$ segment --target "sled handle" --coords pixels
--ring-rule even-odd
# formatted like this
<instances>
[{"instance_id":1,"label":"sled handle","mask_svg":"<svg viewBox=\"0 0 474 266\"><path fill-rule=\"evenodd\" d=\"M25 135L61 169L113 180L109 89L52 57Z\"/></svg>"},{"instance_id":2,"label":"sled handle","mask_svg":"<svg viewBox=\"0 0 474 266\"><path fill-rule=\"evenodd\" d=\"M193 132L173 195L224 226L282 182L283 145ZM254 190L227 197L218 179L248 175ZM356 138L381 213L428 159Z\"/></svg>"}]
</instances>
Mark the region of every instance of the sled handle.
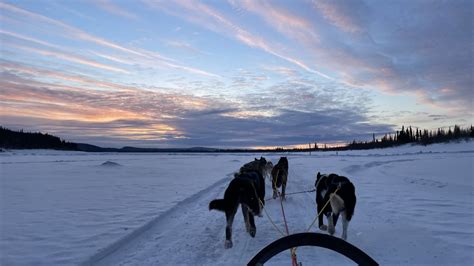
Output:
<instances>
[{"instance_id":1,"label":"sled handle","mask_svg":"<svg viewBox=\"0 0 474 266\"><path fill-rule=\"evenodd\" d=\"M342 254L359 265L370 266L378 266L377 262L361 250L353 245L339 238L325 234L317 233L298 233L283 237L273 242L264 248L253 257L247 265L250 266L255 266L262 265L279 253L288 249L300 246L316 246L326 248Z\"/></svg>"}]
</instances>

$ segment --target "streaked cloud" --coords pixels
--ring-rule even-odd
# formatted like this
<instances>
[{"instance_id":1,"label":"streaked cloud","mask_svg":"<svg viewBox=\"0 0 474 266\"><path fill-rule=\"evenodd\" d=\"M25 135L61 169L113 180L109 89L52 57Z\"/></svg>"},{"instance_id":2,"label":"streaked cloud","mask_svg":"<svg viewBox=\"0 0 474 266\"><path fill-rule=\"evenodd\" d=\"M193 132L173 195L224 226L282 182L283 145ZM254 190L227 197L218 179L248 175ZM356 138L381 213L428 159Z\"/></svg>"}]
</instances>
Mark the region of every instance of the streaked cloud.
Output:
<instances>
[{"instance_id":1,"label":"streaked cloud","mask_svg":"<svg viewBox=\"0 0 474 266\"><path fill-rule=\"evenodd\" d=\"M318 33L312 25L309 18L304 17L293 14L287 9L278 6L274 3L263 0L254 1L247 0L243 1L230 1L235 8L242 8L247 11L252 12L263 18L265 22L282 34L289 37L291 39L298 40L304 43L318 43L320 37Z\"/></svg>"},{"instance_id":2,"label":"streaked cloud","mask_svg":"<svg viewBox=\"0 0 474 266\"><path fill-rule=\"evenodd\" d=\"M126 74L131 73L124 69L100 63L90 59L84 58L86 57L55 51L53 51L36 48L29 47L17 45L16 44L14 48L42 55L48 57L54 57L59 59L68 61L85 65L105 70L117 72Z\"/></svg>"},{"instance_id":3,"label":"streaked cloud","mask_svg":"<svg viewBox=\"0 0 474 266\"><path fill-rule=\"evenodd\" d=\"M310 67L302 61L298 59L284 54L271 46L265 39L253 34L230 21L222 14L208 5L185 0L178 0L174 2L184 9L179 11L178 11L171 7L161 3L145 0L146 3L151 6L168 12L174 15L198 24L208 29L231 37L251 47L260 49L268 53L297 66L309 72L320 76L327 79L334 80L331 77L317 70Z\"/></svg>"},{"instance_id":4,"label":"streaked cloud","mask_svg":"<svg viewBox=\"0 0 474 266\"><path fill-rule=\"evenodd\" d=\"M182 41L170 40L165 43L169 46L180 49L184 51L190 52L196 54L205 54L204 52L196 48L190 44L186 42Z\"/></svg>"},{"instance_id":5,"label":"streaked cloud","mask_svg":"<svg viewBox=\"0 0 474 266\"><path fill-rule=\"evenodd\" d=\"M6 35L9 36L26 41L33 43L42 45L47 47L59 49L60 47L57 45L52 44L48 42L30 37L19 34L12 32L6 31L2 29L0 29L0 34Z\"/></svg>"},{"instance_id":6,"label":"streaked cloud","mask_svg":"<svg viewBox=\"0 0 474 266\"><path fill-rule=\"evenodd\" d=\"M94 3L96 4L101 8L113 14L124 17L124 18L133 19L138 19L138 16L121 7L115 3L111 1L107 0L95 0Z\"/></svg>"},{"instance_id":7,"label":"streaked cloud","mask_svg":"<svg viewBox=\"0 0 474 266\"><path fill-rule=\"evenodd\" d=\"M365 5L363 1L354 0L350 1L335 1L319 0L317 1L313 1L314 6L323 16L327 20L334 25L340 29L345 32L354 33L363 33L366 29L365 21L369 15L367 11L368 9Z\"/></svg>"},{"instance_id":8,"label":"streaked cloud","mask_svg":"<svg viewBox=\"0 0 474 266\"><path fill-rule=\"evenodd\" d=\"M27 75L35 79L39 79L52 78L60 82L64 82L65 81L79 83L88 87L88 89L93 90L98 88L102 88L116 90L124 90L122 91L132 90L133 88L119 84L105 81L96 80L92 78L77 74L72 74L64 72L55 71L47 69L30 66L9 61L0 61L0 66L3 71L9 71L21 75Z\"/></svg>"},{"instance_id":9,"label":"streaked cloud","mask_svg":"<svg viewBox=\"0 0 474 266\"><path fill-rule=\"evenodd\" d=\"M86 41L105 47L109 48L135 56L155 61L158 60L163 60L162 64L175 68L191 72L191 73L213 77L218 77L218 75L202 70L193 67L180 64L175 61L161 55L156 52L149 51L142 49L141 50L125 47L110 41L89 34L84 31L57 20L38 14L16 7L16 6L4 3L0 3L0 8L21 15L26 16L36 21L46 23L61 28L62 30L61 34L70 38Z\"/></svg>"}]
</instances>

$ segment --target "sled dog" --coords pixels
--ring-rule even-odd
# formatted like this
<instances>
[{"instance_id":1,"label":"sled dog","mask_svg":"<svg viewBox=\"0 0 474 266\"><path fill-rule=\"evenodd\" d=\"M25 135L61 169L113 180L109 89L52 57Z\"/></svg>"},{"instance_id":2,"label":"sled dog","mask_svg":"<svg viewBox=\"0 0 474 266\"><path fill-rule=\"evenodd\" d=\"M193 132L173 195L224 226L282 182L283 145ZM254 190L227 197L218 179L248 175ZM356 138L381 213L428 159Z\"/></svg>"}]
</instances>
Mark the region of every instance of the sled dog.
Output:
<instances>
[{"instance_id":1,"label":"sled dog","mask_svg":"<svg viewBox=\"0 0 474 266\"><path fill-rule=\"evenodd\" d=\"M347 177L336 175L338 174L321 174L318 172L315 184L316 190L316 200L318 213L322 212L328 219L328 226L326 227L323 221L323 215L318 216L319 228L324 231L327 230L332 236L335 232L335 227L340 213L341 214L343 230L341 237L345 240L347 239L347 232L348 224L354 213L356 202L355 188L354 186ZM339 190L331 198L331 196L339 186ZM324 206L329 199L330 203L323 209Z\"/></svg>"},{"instance_id":2,"label":"sled dog","mask_svg":"<svg viewBox=\"0 0 474 266\"><path fill-rule=\"evenodd\" d=\"M271 161L267 161L267 163L265 167L264 176L264 178L269 177L270 179L271 175L271 172L273 168L274 167L272 162Z\"/></svg>"},{"instance_id":3,"label":"sled dog","mask_svg":"<svg viewBox=\"0 0 474 266\"><path fill-rule=\"evenodd\" d=\"M266 162L265 158L262 157L254 161L243 166L238 173L234 174L234 179L230 182L224 194L224 198L212 200L209 204L209 210L213 210L213 209L225 212L227 222L225 231L226 233L225 248L230 248L233 246L232 239L232 226L234 218L240 204L243 215L247 231L251 237L255 237L256 233L256 228L254 218L255 215L261 216L262 208L264 207L265 187L263 173Z\"/></svg>"},{"instance_id":4,"label":"sled dog","mask_svg":"<svg viewBox=\"0 0 474 266\"><path fill-rule=\"evenodd\" d=\"M274 199L277 198L279 193L278 188L282 187L281 192L281 196L284 200L285 199L285 195L286 187L288 176L288 161L286 157L280 157L279 161L278 162L273 168L271 173L272 177L272 181L273 197Z\"/></svg>"}]
</instances>

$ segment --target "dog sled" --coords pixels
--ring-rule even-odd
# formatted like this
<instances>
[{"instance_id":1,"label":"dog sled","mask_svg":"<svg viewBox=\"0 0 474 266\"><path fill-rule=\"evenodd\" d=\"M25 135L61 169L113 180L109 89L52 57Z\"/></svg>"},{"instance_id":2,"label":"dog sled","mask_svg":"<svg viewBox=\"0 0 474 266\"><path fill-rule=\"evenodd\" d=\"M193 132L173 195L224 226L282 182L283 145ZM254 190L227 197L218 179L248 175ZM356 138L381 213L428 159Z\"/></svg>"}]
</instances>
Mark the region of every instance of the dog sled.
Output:
<instances>
[{"instance_id":1,"label":"dog sled","mask_svg":"<svg viewBox=\"0 0 474 266\"><path fill-rule=\"evenodd\" d=\"M330 235L318 233L311 233L302 233L292 234L281 238L271 243L265 247L252 258L247 265L250 266L259 266L264 264L273 257L282 252L288 250L301 246L315 246L329 249L338 253L350 259L358 265L371 266L378 266L377 262L364 252L355 246L339 238Z\"/></svg>"}]
</instances>

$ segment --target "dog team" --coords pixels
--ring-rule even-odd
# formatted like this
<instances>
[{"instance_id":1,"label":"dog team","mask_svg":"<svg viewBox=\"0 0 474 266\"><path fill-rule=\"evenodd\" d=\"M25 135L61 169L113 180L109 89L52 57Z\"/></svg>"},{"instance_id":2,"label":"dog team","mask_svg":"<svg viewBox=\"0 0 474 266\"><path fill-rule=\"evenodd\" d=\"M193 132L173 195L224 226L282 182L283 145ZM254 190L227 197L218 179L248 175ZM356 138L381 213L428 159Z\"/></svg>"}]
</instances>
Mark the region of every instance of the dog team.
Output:
<instances>
[{"instance_id":1,"label":"dog team","mask_svg":"<svg viewBox=\"0 0 474 266\"><path fill-rule=\"evenodd\" d=\"M272 162L262 157L242 166L231 181L225 191L223 199L218 199L212 200L209 204L209 210L218 210L224 212L226 217L225 242L225 248L231 248L233 244L232 241L232 226L235 215L240 204L244 219L246 230L252 238L256 236L256 230L254 215L262 217L262 211L265 206L265 176L271 176L271 183L274 199L280 196L283 201L286 197L286 189L288 178L288 159L282 156L274 167ZM340 214L341 215L343 231L341 236L345 241L347 238L347 230L348 224L354 213L356 201L355 188L348 178L334 174L322 174L318 172L316 176L315 184L317 212L322 214L318 217L319 230L328 231L332 236L335 232L335 227ZM323 215L327 217L328 225L324 225ZM281 192L278 190L281 186Z\"/></svg>"}]
</instances>

